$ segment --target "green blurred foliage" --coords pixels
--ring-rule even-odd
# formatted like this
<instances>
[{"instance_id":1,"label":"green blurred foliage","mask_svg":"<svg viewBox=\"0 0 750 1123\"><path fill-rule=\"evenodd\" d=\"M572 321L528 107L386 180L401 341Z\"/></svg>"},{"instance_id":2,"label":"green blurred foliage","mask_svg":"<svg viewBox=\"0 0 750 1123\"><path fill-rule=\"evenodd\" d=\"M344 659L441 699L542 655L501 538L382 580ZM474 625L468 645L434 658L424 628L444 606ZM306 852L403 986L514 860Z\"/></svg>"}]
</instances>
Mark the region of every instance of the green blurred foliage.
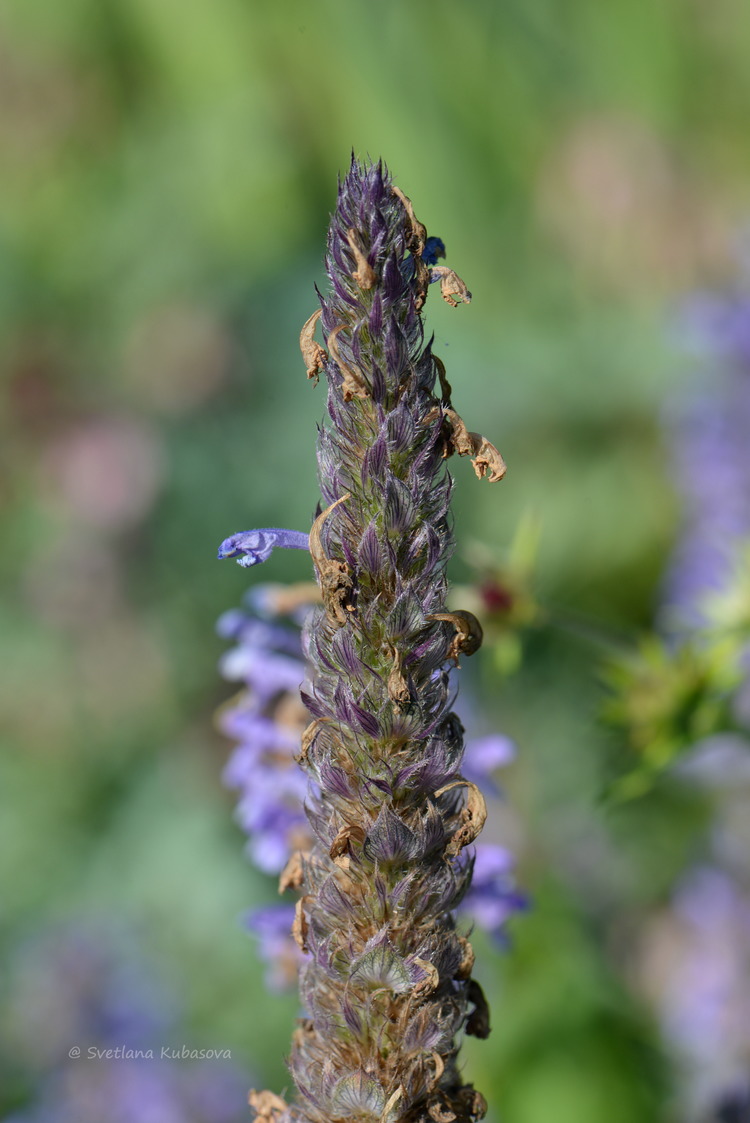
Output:
<instances>
[{"instance_id":1,"label":"green blurred foliage","mask_svg":"<svg viewBox=\"0 0 750 1123\"><path fill-rule=\"evenodd\" d=\"M726 588L705 595L702 603L693 607L692 615L700 619L677 622L667 638L656 634L647 635L637 647L611 658L605 665L603 674L610 692L602 711L605 719L624 733L619 772L610 792L618 798L633 798L646 794L678 758L703 741L718 734L747 732L747 714L743 712L741 689L747 677L747 653L750 640L750 544L739 543Z\"/></svg>"},{"instance_id":2,"label":"green blurred foliage","mask_svg":"<svg viewBox=\"0 0 750 1123\"><path fill-rule=\"evenodd\" d=\"M679 520L660 439L658 405L678 374L663 333L670 301L704 275L723 271L728 239L747 211L750 9L738 0L649 3L645 0L486 0L365 3L237 0L6 0L0 8L0 349L2 356L2 661L6 686L0 771L1 952L60 919L102 911L136 920L181 971L189 1015L209 1043L229 1043L260 1085L285 1087L283 1061L296 1002L264 996L260 968L237 920L245 908L275 894L248 866L219 773L228 750L212 731L212 711L227 692L217 677L213 619L241 597L248 575L213 562L216 543L247 525L308 525L317 499L312 450L324 399L307 384L295 341L312 308L336 177L351 153L382 155L474 294L472 306L453 310L432 299L427 314L464 418L499 444L511 469L500 487L478 484L464 464L455 466L458 539L504 558L520 520L531 509L540 529L535 597L547 606L528 635L519 672L505 679L518 650L485 656L478 685L489 718L521 745L499 827L517 847L534 909L516 923L509 957L484 947L482 962L495 1013L495 1037L470 1051L466 1068L507 1122L645 1123L664 1118L667 1078L646 1013L627 990L628 928L664 892L694 843L700 814L671 793L639 809L608 811L601 802L606 739L597 726L596 639L612 634L618 641L649 625L661 570ZM274 559L273 580L306 577L303 559ZM471 582L476 560L467 545L453 566L457 582Z\"/></svg>"}]
</instances>

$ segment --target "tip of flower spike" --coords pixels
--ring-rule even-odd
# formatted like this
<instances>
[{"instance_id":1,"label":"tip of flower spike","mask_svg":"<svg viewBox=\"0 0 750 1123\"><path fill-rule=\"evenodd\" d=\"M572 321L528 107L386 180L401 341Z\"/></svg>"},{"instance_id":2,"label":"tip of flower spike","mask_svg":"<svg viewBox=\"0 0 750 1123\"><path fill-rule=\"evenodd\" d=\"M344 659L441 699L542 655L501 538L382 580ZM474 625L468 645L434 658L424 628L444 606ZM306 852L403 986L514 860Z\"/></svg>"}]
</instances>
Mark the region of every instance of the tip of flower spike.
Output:
<instances>
[{"instance_id":1,"label":"tip of flower spike","mask_svg":"<svg viewBox=\"0 0 750 1123\"><path fill-rule=\"evenodd\" d=\"M278 528L263 528L234 534L225 539L219 547L217 556L220 561L229 558L235 558L240 566L247 568L265 562L270 556L274 548L285 548L309 550L309 537L306 533Z\"/></svg>"}]
</instances>

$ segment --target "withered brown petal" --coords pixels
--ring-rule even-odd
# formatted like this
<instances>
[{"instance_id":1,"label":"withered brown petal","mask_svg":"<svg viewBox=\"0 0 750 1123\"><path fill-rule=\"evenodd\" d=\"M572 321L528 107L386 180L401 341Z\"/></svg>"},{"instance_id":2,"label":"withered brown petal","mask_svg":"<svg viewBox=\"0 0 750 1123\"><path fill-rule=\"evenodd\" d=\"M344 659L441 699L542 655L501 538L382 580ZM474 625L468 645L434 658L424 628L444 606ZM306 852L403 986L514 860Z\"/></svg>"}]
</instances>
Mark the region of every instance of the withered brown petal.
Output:
<instances>
[{"instance_id":1,"label":"withered brown petal","mask_svg":"<svg viewBox=\"0 0 750 1123\"><path fill-rule=\"evenodd\" d=\"M350 571L344 562L327 558L322 546L321 529L324 522L334 508L350 498L350 494L346 493L322 512L314 522L309 535L309 545L310 553L320 581L322 599L328 618L339 627L344 627L348 618L347 614L354 611L352 600L353 582Z\"/></svg>"},{"instance_id":2,"label":"withered brown petal","mask_svg":"<svg viewBox=\"0 0 750 1123\"><path fill-rule=\"evenodd\" d=\"M461 813L461 825L449 841L445 852L447 857L454 857L464 848L474 842L483 828L487 818L487 811L485 799L478 787L473 782L463 779L459 779L448 784L434 793L437 798L441 795L458 786L465 786L467 790L467 799L466 804Z\"/></svg>"},{"instance_id":3,"label":"withered brown petal","mask_svg":"<svg viewBox=\"0 0 750 1123\"><path fill-rule=\"evenodd\" d=\"M420 997L427 995L436 989L439 984L439 973L436 967L430 962L419 957L415 956L413 962L426 972L426 977L418 983L414 990L414 994Z\"/></svg>"},{"instance_id":4,"label":"withered brown petal","mask_svg":"<svg viewBox=\"0 0 750 1123\"><path fill-rule=\"evenodd\" d=\"M450 306L455 307L460 303L471 303L472 296L466 285L453 269L443 266L433 266L431 270L431 277L437 275L440 280L441 295Z\"/></svg>"},{"instance_id":5,"label":"withered brown petal","mask_svg":"<svg viewBox=\"0 0 750 1123\"><path fill-rule=\"evenodd\" d=\"M350 228L347 233L347 241L355 259L356 268L352 276L362 290L370 290L376 282L376 274L368 261L355 228Z\"/></svg>"},{"instance_id":6,"label":"withered brown petal","mask_svg":"<svg viewBox=\"0 0 750 1123\"><path fill-rule=\"evenodd\" d=\"M302 886L304 878L303 857L307 857L300 851L298 850L292 853L280 875L278 890L281 895L288 889L299 890Z\"/></svg>"},{"instance_id":7,"label":"withered brown petal","mask_svg":"<svg viewBox=\"0 0 750 1123\"><path fill-rule=\"evenodd\" d=\"M425 619L432 620L441 620L451 623L455 629L455 633L446 656L454 659L458 666L458 655L463 654L470 656L480 649L483 639L483 630L478 620L474 614L465 610L456 610L451 612L429 614Z\"/></svg>"},{"instance_id":8,"label":"withered brown petal","mask_svg":"<svg viewBox=\"0 0 750 1123\"><path fill-rule=\"evenodd\" d=\"M369 398L369 389L363 377L344 362L340 354L337 341L338 334L347 326L340 323L329 335L327 341L331 355L341 372L343 380L341 388L344 401L350 401L354 398Z\"/></svg>"},{"instance_id":9,"label":"withered brown petal","mask_svg":"<svg viewBox=\"0 0 750 1123\"><path fill-rule=\"evenodd\" d=\"M300 349L306 366L308 379L314 379L317 383L319 379L319 373L324 369L324 365L328 358L327 352L314 338L314 334L317 323L322 314L321 309L317 309L304 324L300 333Z\"/></svg>"},{"instance_id":10,"label":"withered brown petal","mask_svg":"<svg viewBox=\"0 0 750 1123\"><path fill-rule=\"evenodd\" d=\"M457 971L456 977L459 979L466 979L470 977L475 963L475 955L473 947L467 938L459 936L458 941L463 953L463 955Z\"/></svg>"},{"instance_id":11,"label":"withered brown petal","mask_svg":"<svg viewBox=\"0 0 750 1123\"><path fill-rule=\"evenodd\" d=\"M258 1091L251 1089L248 1094L248 1104L256 1112L256 1119L263 1123L274 1123L288 1108L287 1102L277 1095L269 1091Z\"/></svg>"},{"instance_id":12,"label":"withered brown petal","mask_svg":"<svg viewBox=\"0 0 750 1123\"><path fill-rule=\"evenodd\" d=\"M433 1098L430 1102L428 1108L428 1112L434 1123L452 1123L456 1120L457 1116L445 1102L444 1100L437 1098Z\"/></svg>"},{"instance_id":13,"label":"withered brown petal","mask_svg":"<svg viewBox=\"0 0 750 1123\"><path fill-rule=\"evenodd\" d=\"M394 649L393 662L392 666L387 682L387 687L389 696L392 701L397 704L408 702L410 699L410 695L407 682L403 673L402 664L402 657L400 651Z\"/></svg>"},{"instance_id":14,"label":"withered brown petal","mask_svg":"<svg viewBox=\"0 0 750 1123\"><path fill-rule=\"evenodd\" d=\"M292 936L299 949L303 952L307 951L306 941L308 929L308 923L305 911L305 906L307 898L303 896L296 902L294 919L292 927Z\"/></svg>"},{"instance_id":15,"label":"withered brown petal","mask_svg":"<svg viewBox=\"0 0 750 1123\"><path fill-rule=\"evenodd\" d=\"M502 456L496 447L484 437L473 433L469 435L477 441L478 447L473 462L475 472L478 478L483 478L486 474L489 482L498 482L503 479L507 471L507 467Z\"/></svg>"}]
</instances>

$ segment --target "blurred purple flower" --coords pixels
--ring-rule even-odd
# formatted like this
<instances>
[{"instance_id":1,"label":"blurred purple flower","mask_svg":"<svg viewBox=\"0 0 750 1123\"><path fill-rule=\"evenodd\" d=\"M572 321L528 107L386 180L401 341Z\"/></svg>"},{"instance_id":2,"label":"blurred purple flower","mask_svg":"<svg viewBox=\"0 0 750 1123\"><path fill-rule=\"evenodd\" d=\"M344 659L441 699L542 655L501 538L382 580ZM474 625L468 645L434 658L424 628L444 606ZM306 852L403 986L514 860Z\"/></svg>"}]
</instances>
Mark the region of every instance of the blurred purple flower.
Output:
<instances>
[{"instance_id":1,"label":"blurred purple flower","mask_svg":"<svg viewBox=\"0 0 750 1123\"><path fill-rule=\"evenodd\" d=\"M651 927L646 948L647 973L650 977L649 988L656 1000L664 1035L674 1051L681 1068L680 1092L688 1118L702 1120L735 1089L742 1088L748 1079L748 1048L750 1044L750 898L724 870L706 865L691 871L676 893L672 905Z\"/></svg>"},{"instance_id":2,"label":"blurred purple flower","mask_svg":"<svg viewBox=\"0 0 750 1123\"><path fill-rule=\"evenodd\" d=\"M472 882L461 908L472 917L477 926L499 942L504 941L506 921L515 913L527 907L527 898L517 890L514 874L515 857L504 847L488 843L478 843L475 848L475 859Z\"/></svg>"},{"instance_id":3,"label":"blurred purple flower","mask_svg":"<svg viewBox=\"0 0 750 1123\"><path fill-rule=\"evenodd\" d=\"M291 931L294 918L294 906L290 904L275 904L249 912L245 919L246 928L258 938L260 958L270 966L266 976L266 983L271 991L282 991L295 985L300 963L303 957L291 935Z\"/></svg>"},{"instance_id":4,"label":"blurred purple flower","mask_svg":"<svg viewBox=\"0 0 750 1123\"><path fill-rule=\"evenodd\" d=\"M160 1123L240 1123L248 1080L226 1055L163 1057L162 1049L200 1053L198 1045L186 1043L180 1031L178 1003L153 966L133 952L133 936L110 925L93 923L55 931L19 949L13 957L12 981L0 1017L0 1041L5 1055L28 1086L28 1103L6 1123Z\"/></svg>"},{"instance_id":5,"label":"blurred purple flower","mask_svg":"<svg viewBox=\"0 0 750 1123\"><path fill-rule=\"evenodd\" d=\"M695 377L689 393L682 392L670 406L668 418L677 481L684 503L684 528L667 581L666 597L669 604L680 609L689 619L700 623L701 615L697 603L704 593L723 588L730 575L733 558L739 541L750 534L750 293L700 294L686 304L681 315L681 335L701 357L702 372Z\"/></svg>"}]
</instances>

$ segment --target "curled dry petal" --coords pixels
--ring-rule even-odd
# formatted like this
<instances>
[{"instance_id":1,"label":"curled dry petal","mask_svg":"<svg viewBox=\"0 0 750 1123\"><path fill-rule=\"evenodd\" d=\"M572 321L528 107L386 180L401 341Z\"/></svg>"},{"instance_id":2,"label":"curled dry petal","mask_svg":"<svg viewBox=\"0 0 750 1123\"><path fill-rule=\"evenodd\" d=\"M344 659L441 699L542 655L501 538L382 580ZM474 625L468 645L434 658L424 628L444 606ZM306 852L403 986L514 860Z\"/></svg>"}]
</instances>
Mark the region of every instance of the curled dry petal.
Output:
<instances>
[{"instance_id":1,"label":"curled dry petal","mask_svg":"<svg viewBox=\"0 0 750 1123\"><path fill-rule=\"evenodd\" d=\"M468 1119L474 1121L482 1119L487 1114L488 1106L484 1096L479 1092L474 1089L472 1085L465 1085L458 1092L457 1099L463 1114Z\"/></svg>"},{"instance_id":2,"label":"curled dry petal","mask_svg":"<svg viewBox=\"0 0 750 1123\"><path fill-rule=\"evenodd\" d=\"M436 1087L439 1083L445 1069L445 1064L440 1054L433 1050L430 1054L434 1064L435 1070L431 1083L432 1088Z\"/></svg>"},{"instance_id":3,"label":"curled dry petal","mask_svg":"<svg viewBox=\"0 0 750 1123\"><path fill-rule=\"evenodd\" d=\"M389 1123L393 1110L404 1094L404 1088L400 1084L385 1103L380 1119L380 1123Z\"/></svg>"},{"instance_id":4,"label":"curled dry petal","mask_svg":"<svg viewBox=\"0 0 750 1123\"><path fill-rule=\"evenodd\" d=\"M391 190L393 195L400 200L406 212L409 228L406 239L407 246L413 257L415 273L414 281L415 295L415 308L418 313L424 305L430 280L430 269L424 261L422 256L425 248L427 233L425 226L417 219L410 199L397 187L397 186L392 185Z\"/></svg>"},{"instance_id":5,"label":"curled dry petal","mask_svg":"<svg viewBox=\"0 0 750 1123\"><path fill-rule=\"evenodd\" d=\"M350 498L350 494L346 493L327 508L316 518L309 536L311 556L319 577L324 607L330 621L343 628L347 621L347 614L355 611L352 599L353 581L348 566L343 562L327 558L323 549L321 537L321 527L333 509Z\"/></svg>"},{"instance_id":6,"label":"curled dry petal","mask_svg":"<svg viewBox=\"0 0 750 1123\"><path fill-rule=\"evenodd\" d=\"M471 975L475 962L475 954L472 946L467 938L459 936L458 941L463 953L456 975L457 979L468 979Z\"/></svg>"},{"instance_id":7,"label":"curled dry petal","mask_svg":"<svg viewBox=\"0 0 750 1123\"><path fill-rule=\"evenodd\" d=\"M279 1096L269 1091L257 1091L252 1088L248 1094L248 1104L255 1112L255 1118L261 1123L276 1123L279 1119L288 1109L287 1103Z\"/></svg>"},{"instance_id":8,"label":"curled dry petal","mask_svg":"<svg viewBox=\"0 0 750 1123\"><path fill-rule=\"evenodd\" d=\"M457 1118L456 1114L448 1105L445 1099L441 1096L435 1096L429 1101L428 1112L434 1123L452 1123Z\"/></svg>"},{"instance_id":9,"label":"curled dry petal","mask_svg":"<svg viewBox=\"0 0 750 1123\"><path fill-rule=\"evenodd\" d=\"M321 726L332 722L331 718L322 717L314 719L302 732L300 754L295 758L298 764L302 764L306 763L308 759L309 748L317 735Z\"/></svg>"},{"instance_id":10,"label":"curled dry petal","mask_svg":"<svg viewBox=\"0 0 750 1123\"><path fill-rule=\"evenodd\" d=\"M473 460L474 468L477 477L482 479L486 474L489 482L499 482L506 475L507 467L502 456L494 445L485 438L472 433L471 437L479 439L479 447Z\"/></svg>"},{"instance_id":11,"label":"curled dry petal","mask_svg":"<svg viewBox=\"0 0 750 1123\"><path fill-rule=\"evenodd\" d=\"M408 702L410 698L409 688L403 673L402 664L402 656L399 650L395 648L393 656L393 662L391 670L389 674L387 684L389 697L397 705Z\"/></svg>"},{"instance_id":12,"label":"curled dry petal","mask_svg":"<svg viewBox=\"0 0 750 1123\"><path fill-rule=\"evenodd\" d=\"M351 227L347 233L347 241L355 259L356 268L352 276L362 290L370 290L376 282L376 275L367 259L360 239L355 229Z\"/></svg>"},{"instance_id":13,"label":"curled dry petal","mask_svg":"<svg viewBox=\"0 0 750 1123\"><path fill-rule=\"evenodd\" d=\"M449 408L444 411L451 428L450 440L454 451L460 456L468 455L472 457L476 474L480 479L489 472L488 478L489 482L498 482L506 475L507 468L499 451L483 435L468 431L463 420L454 409Z\"/></svg>"},{"instance_id":14,"label":"curled dry petal","mask_svg":"<svg viewBox=\"0 0 750 1123\"><path fill-rule=\"evenodd\" d=\"M430 270L430 282L439 280L442 298L452 307L456 307L460 303L471 303L472 296L466 285L453 269L443 266L433 266Z\"/></svg>"},{"instance_id":15,"label":"curled dry petal","mask_svg":"<svg viewBox=\"0 0 750 1123\"><path fill-rule=\"evenodd\" d=\"M466 805L461 812L461 825L449 841L445 852L447 857L454 857L465 847L473 843L483 829L487 816L487 811L485 799L478 787L472 782L461 778L446 785L433 794L438 797L459 786L465 786L467 790L467 800Z\"/></svg>"},{"instance_id":16,"label":"curled dry petal","mask_svg":"<svg viewBox=\"0 0 750 1123\"><path fill-rule=\"evenodd\" d=\"M411 201L398 186L392 185L391 190L393 195L400 200L406 211L410 225L410 233L407 243L409 249L415 258L421 258L424 249L427 236L427 231L425 227L416 217L413 205Z\"/></svg>"},{"instance_id":17,"label":"curled dry petal","mask_svg":"<svg viewBox=\"0 0 750 1123\"><path fill-rule=\"evenodd\" d=\"M426 619L450 622L455 627L455 633L447 653L447 658L453 658L456 664L459 665L459 654L469 656L475 653L481 646L483 639L483 630L478 620L471 612L464 610L457 610L452 612L430 614Z\"/></svg>"},{"instance_id":18,"label":"curled dry petal","mask_svg":"<svg viewBox=\"0 0 750 1123\"><path fill-rule=\"evenodd\" d=\"M303 896L297 900L295 907L295 913L292 928L292 935L300 951L304 952L308 951L307 946L308 923L305 911L305 905L308 898Z\"/></svg>"},{"instance_id":19,"label":"curled dry petal","mask_svg":"<svg viewBox=\"0 0 750 1123\"><path fill-rule=\"evenodd\" d=\"M303 857L308 857L302 851L296 850L290 857L280 876L278 890L281 895L288 889L299 890L302 886L304 878Z\"/></svg>"},{"instance_id":20,"label":"curled dry petal","mask_svg":"<svg viewBox=\"0 0 750 1123\"><path fill-rule=\"evenodd\" d=\"M337 336L347 326L341 323L329 335L327 341L330 350L331 356L339 368L343 379L341 388L344 401L350 401L354 398L369 398L369 389L361 374L347 365L341 357L337 342Z\"/></svg>"},{"instance_id":21,"label":"curled dry petal","mask_svg":"<svg viewBox=\"0 0 750 1123\"><path fill-rule=\"evenodd\" d=\"M352 838L362 843L364 836L362 830L358 827L351 824L346 824L340 828L329 849L329 856L340 868L346 871L350 866L351 842Z\"/></svg>"},{"instance_id":22,"label":"curled dry petal","mask_svg":"<svg viewBox=\"0 0 750 1123\"><path fill-rule=\"evenodd\" d=\"M420 981L414 989L414 995L421 998L433 991L438 987L440 979L439 973L436 967L432 963L417 956L411 961L416 965L425 973L425 977Z\"/></svg>"},{"instance_id":23,"label":"curled dry petal","mask_svg":"<svg viewBox=\"0 0 750 1123\"><path fill-rule=\"evenodd\" d=\"M317 385L319 378L319 373L324 370L324 365L328 358L327 352L314 338L314 334L317 323L322 314L321 309L317 309L308 319L303 326L300 333L300 348L306 367L308 379L314 379Z\"/></svg>"}]
</instances>

